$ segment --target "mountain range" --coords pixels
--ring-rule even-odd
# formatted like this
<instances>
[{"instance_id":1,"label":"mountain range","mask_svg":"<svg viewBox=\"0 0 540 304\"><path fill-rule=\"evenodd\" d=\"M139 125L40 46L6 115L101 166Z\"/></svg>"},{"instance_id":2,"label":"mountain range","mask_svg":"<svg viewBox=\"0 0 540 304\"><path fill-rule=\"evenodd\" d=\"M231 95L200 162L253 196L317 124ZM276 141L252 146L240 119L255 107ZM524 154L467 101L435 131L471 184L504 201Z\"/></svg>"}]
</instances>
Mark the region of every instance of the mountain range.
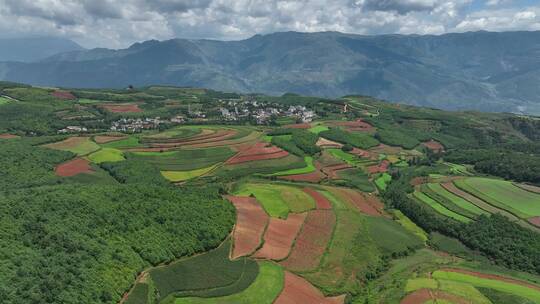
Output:
<instances>
[{"instance_id":1,"label":"mountain range","mask_svg":"<svg viewBox=\"0 0 540 304\"><path fill-rule=\"evenodd\" d=\"M239 41L175 39L163 41L152 40L134 44L128 48L116 50L100 48L91 50L77 49L61 52L35 62L19 62L0 56L0 79L39 85L88 88L138 86L155 84L204 87L225 91L254 92L277 95L289 92L317 96L336 97L352 94L368 95L396 102L454 110L467 110L519 112L530 114L540 114L540 32L474 32L439 35L388 35L370 36L329 32L308 33L282 32L265 35L258 35Z\"/></svg>"},{"instance_id":2,"label":"mountain range","mask_svg":"<svg viewBox=\"0 0 540 304\"><path fill-rule=\"evenodd\" d=\"M54 37L31 37L27 38L0 38L0 61L9 61L32 62L38 61L62 52L78 51L82 51L85 49L75 42L69 39Z\"/></svg>"}]
</instances>

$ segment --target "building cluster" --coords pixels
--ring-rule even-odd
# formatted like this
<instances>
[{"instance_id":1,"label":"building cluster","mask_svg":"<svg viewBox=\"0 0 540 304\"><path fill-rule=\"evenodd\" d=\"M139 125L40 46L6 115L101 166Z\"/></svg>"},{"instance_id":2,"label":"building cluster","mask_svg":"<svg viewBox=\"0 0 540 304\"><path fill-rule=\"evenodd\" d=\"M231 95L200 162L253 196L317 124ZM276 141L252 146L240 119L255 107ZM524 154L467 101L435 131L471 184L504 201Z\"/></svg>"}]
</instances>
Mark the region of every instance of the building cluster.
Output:
<instances>
[{"instance_id":1,"label":"building cluster","mask_svg":"<svg viewBox=\"0 0 540 304\"><path fill-rule=\"evenodd\" d=\"M163 119L159 117L151 118L123 118L116 121L111 124L110 130L113 131L131 133L139 132L145 130L158 129L160 125L168 123L173 124L180 124L185 122L184 117L180 116L175 116L169 120Z\"/></svg>"},{"instance_id":2,"label":"building cluster","mask_svg":"<svg viewBox=\"0 0 540 304\"><path fill-rule=\"evenodd\" d=\"M252 118L259 124L267 124L272 118L285 117L290 117L303 122L310 122L314 119L316 115L314 111L308 109L304 106L287 106L282 104L257 101L248 99L249 100L232 100L222 103L220 110L222 118L227 121L236 121L248 118Z\"/></svg>"},{"instance_id":3,"label":"building cluster","mask_svg":"<svg viewBox=\"0 0 540 304\"><path fill-rule=\"evenodd\" d=\"M76 126L67 126L66 128L58 130L59 135L60 134L77 133L81 133L88 132L88 130L86 127Z\"/></svg>"}]
</instances>

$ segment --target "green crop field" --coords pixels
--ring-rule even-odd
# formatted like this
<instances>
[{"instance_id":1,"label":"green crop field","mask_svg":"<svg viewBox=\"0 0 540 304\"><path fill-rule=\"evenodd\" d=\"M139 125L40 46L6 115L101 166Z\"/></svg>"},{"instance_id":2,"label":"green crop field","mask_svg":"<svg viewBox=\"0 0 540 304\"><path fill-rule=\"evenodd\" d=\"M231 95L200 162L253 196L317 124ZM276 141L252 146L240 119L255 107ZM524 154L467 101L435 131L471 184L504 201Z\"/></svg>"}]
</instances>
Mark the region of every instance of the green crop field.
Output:
<instances>
[{"instance_id":1,"label":"green crop field","mask_svg":"<svg viewBox=\"0 0 540 304\"><path fill-rule=\"evenodd\" d=\"M304 168L306 165L304 159L298 157L290 154L283 158L277 159L263 160L223 166L216 173L216 175L229 179L238 178L253 174L267 175L271 175L276 172L285 171Z\"/></svg>"},{"instance_id":2,"label":"green crop field","mask_svg":"<svg viewBox=\"0 0 540 304\"><path fill-rule=\"evenodd\" d=\"M214 147L216 148L211 148L188 150L183 150L159 152L132 152L128 154L128 158L148 162L154 165L162 171L186 171L205 168L227 160L235 154L232 150L226 147Z\"/></svg>"},{"instance_id":3,"label":"green crop field","mask_svg":"<svg viewBox=\"0 0 540 304\"><path fill-rule=\"evenodd\" d=\"M0 97L0 105L3 105L8 103L11 102L10 99L2 97Z\"/></svg>"},{"instance_id":4,"label":"green crop field","mask_svg":"<svg viewBox=\"0 0 540 304\"><path fill-rule=\"evenodd\" d=\"M401 211L397 210L393 210L392 213L394 216L396 221L402 225L403 227L417 236L425 242L428 240L428 236L426 232L421 228L414 223L414 222L404 215Z\"/></svg>"},{"instance_id":5,"label":"green crop field","mask_svg":"<svg viewBox=\"0 0 540 304\"><path fill-rule=\"evenodd\" d=\"M356 168L351 168L353 169L339 170L336 175L341 179L346 181L348 186L359 189L364 192L372 192L376 190L373 185L369 179L368 175L360 169Z\"/></svg>"},{"instance_id":6,"label":"green crop field","mask_svg":"<svg viewBox=\"0 0 540 304\"><path fill-rule=\"evenodd\" d=\"M478 178L474 177L455 181L456 186L499 208L504 209L522 218L526 218L540 215L540 194L533 193L522 189L514 185L508 181L484 178Z\"/></svg>"},{"instance_id":7,"label":"green crop field","mask_svg":"<svg viewBox=\"0 0 540 304\"><path fill-rule=\"evenodd\" d=\"M172 296L176 297L183 296L203 296L210 292L214 295L227 295L239 292L243 289L234 289L228 288L232 285L243 288L248 284L243 284L241 287L234 284L244 276L254 279L259 271L257 263L250 259L242 258L233 261L229 260L229 252L231 244L230 240L228 240L218 248L204 254L181 260L171 264L154 268L149 271L150 276L156 287L159 293L161 300Z\"/></svg>"},{"instance_id":8,"label":"green crop field","mask_svg":"<svg viewBox=\"0 0 540 304\"><path fill-rule=\"evenodd\" d=\"M122 151L116 149L110 148L103 148L93 153L88 156L88 159L94 163L98 164L104 162L112 162L121 161L125 160Z\"/></svg>"},{"instance_id":9,"label":"green crop field","mask_svg":"<svg viewBox=\"0 0 540 304\"><path fill-rule=\"evenodd\" d=\"M201 133L203 128L199 127L190 127L192 126L186 127L182 126L165 131L144 137L144 139L166 139L170 138L179 139L183 139L187 138L192 137Z\"/></svg>"},{"instance_id":10,"label":"green crop field","mask_svg":"<svg viewBox=\"0 0 540 304\"><path fill-rule=\"evenodd\" d=\"M476 215L485 214L489 214L489 213L481 209L475 205L468 201L450 192L443 188L440 184L434 183L429 183L427 187L437 194L450 201L459 207L471 212Z\"/></svg>"},{"instance_id":11,"label":"green crop field","mask_svg":"<svg viewBox=\"0 0 540 304\"><path fill-rule=\"evenodd\" d=\"M391 175L387 173L384 173L375 179L375 184L379 190L383 191L386 190L387 185L392 179Z\"/></svg>"},{"instance_id":12,"label":"green crop field","mask_svg":"<svg viewBox=\"0 0 540 304\"><path fill-rule=\"evenodd\" d=\"M351 165L355 165L359 159L358 158L358 157L352 154L345 152L340 149L328 149L325 151L327 151L333 156L336 158L341 160Z\"/></svg>"},{"instance_id":13,"label":"green crop field","mask_svg":"<svg viewBox=\"0 0 540 304\"><path fill-rule=\"evenodd\" d=\"M216 165L208 167L199 169L183 171L161 171L161 174L168 180L172 182L180 182L199 177L200 176L204 175L212 171L217 166L214 166Z\"/></svg>"},{"instance_id":14,"label":"green crop field","mask_svg":"<svg viewBox=\"0 0 540 304\"><path fill-rule=\"evenodd\" d=\"M101 144L102 147L107 148L121 149L124 148L132 148L140 146L139 139L135 136L130 136L130 137L120 140L107 143L103 144Z\"/></svg>"},{"instance_id":15,"label":"green crop field","mask_svg":"<svg viewBox=\"0 0 540 304\"><path fill-rule=\"evenodd\" d=\"M124 303L127 304L151 304L155 303L155 287L150 279L144 282L137 282Z\"/></svg>"},{"instance_id":16,"label":"green crop field","mask_svg":"<svg viewBox=\"0 0 540 304\"><path fill-rule=\"evenodd\" d=\"M313 158L309 156L307 156L303 158L305 162L305 167L286 170L285 171L281 171L271 174L273 176L285 176L290 175L305 174L310 173L316 170L316 169L313 163Z\"/></svg>"},{"instance_id":17,"label":"green crop field","mask_svg":"<svg viewBox=\"0 0 540 304\"><path fill-rule=\"evenodd\" d=\"M235 194L241 196L247 196L254 195L269 215L275 217L286 218L289 212L289 211L297 213L306 211L315 208L315 203L312 197L300 189L295 187L289 186L270 184L263 184L248 183L240 185Z\"/></svg>"},{"instance_id":18,"label":"green crop field","mask_svg":"<svg viewBox=\"0 0 540 304\"><path fill-rule=\"evenodd\" d=\"M472 220L448 209L423 193L419 191L415 191L413 196L421 202L424 203L432 208L436 211L448 217L452 218L461 222L469 222Z\"/></svg>"},{"instance_id":19,"label":"green crop field","mask_svg":"<svg viewBox=\"0 0 540 304\"><path fill-rule=\"evenodd\" d=\"M489 288L507 293L517 295L531 300L537 302L535 303L540 303L540 292L537 290L513 283L511 283L493 279L488 279L460 273L444 271L435 271L432 276L437 279L442 280L452 281L470 284L476 287Z\"/></svg>"},{"instance_id":20,"label":"green crop field","mask_svg":"<svg viewBox=\"0 0 540 304\"><path fill-rule=\"evenodd\" d=\"M280 266L271 262L260 262L259 267L259 274L253 283L249 287L242 291L233 295L211 298L180 298L176 299L175 304L251 304L255 303L266 304L272 304L283 288L284 282L284 272Z\"/></svg>"},{"instance_id":21,"label":"green crop field","mask_svg":"<svg viewBox=\"0 0 540 304\"><path fill-rule=\"evenodd\" d=\"M401 225L394 221L383 217L372 217L366 216L366 221L370 235L373 240L383 253L390 255L397 253L402 253L412 248L419 248L424 245L424 241L419 237L402 228Z\"/></svg>"},{"instance_id":22,"label":"green crop field","mask_svg":"<svg viewBox=\"0 0 540 304\"><path fill-rule=\"evenodd\" d=\"M326 131L330 129L326 126L322 125L318 125L313 127L307 130L313 133L318 134L324 131Z\"/></svg>"}]
</instances>

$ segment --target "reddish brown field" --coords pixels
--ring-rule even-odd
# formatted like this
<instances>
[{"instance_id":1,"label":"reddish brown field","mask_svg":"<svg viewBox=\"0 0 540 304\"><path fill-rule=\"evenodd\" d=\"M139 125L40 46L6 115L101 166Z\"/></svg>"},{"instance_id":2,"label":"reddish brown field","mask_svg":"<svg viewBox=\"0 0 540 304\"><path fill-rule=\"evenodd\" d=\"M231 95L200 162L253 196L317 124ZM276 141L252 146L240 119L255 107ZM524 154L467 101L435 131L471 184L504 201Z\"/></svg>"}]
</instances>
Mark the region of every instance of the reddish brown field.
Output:
<instances>
[{"instance_id":1,"label":"reddish brown field","mask_svg":"<svg viewBox=\"0 0 540 304\"><path fill-rule=\"evenodd\" d=\"M275 260L283 260L288 256L290 252L295 239L299 232L306 217L306 213L300 214L289 214L288 218L285 220L277 218L270 218L270 221L264 236L264 243L261 249L254 254L253 257L270 259Z\"/></svg>"},{"instance_id":2,"label":"reddish brown field","mask_svg":"<svg viewBox=\"0 0 540 304\"><path fill-rule=\"evenodd\" d=\"M355 131L366 132L374 130L374 127L368 123L363 121L362 119L358 119L355 121L338 122L332 123L336 126L344 127L346 130L351 131Z\"/></svg>"},{"instance_id":3,"label":"reddish brown field","mask_svg":"<svg viewBox=\"0 0 540 304\"><path fill-rule=\"evenodd\" d=\"M251 254L257 250L261 243L263 234L268 223L269 217L255 198L249 197L227 196L227 199L233 203L237 211L237 219L233 234L234 246L230 258L235 259L242 256L246 256Z\"/></svg>"},{"instance_id":4,"label":"reddish brown field","mask_svg":"<svg viewBox=\"0 0 540 304\"><path fill-rule=\"evenodd\" d=\"M282 176L278 177L280 179L292 181L305 182L317 183L324 179L326 177L323 173L318 170L315 171L310 173L293 175Z\"/></svg>"},{"instance_id":5,"label":"reddish brown field","mask_svg":"<svg viewBox=\"0 0 540 304\"><path fill-rule=\"evenodd\" d=\"M374 155L368 151L361 149L357 148L353 148L353 150L349 152L348 153L356 155L360 157L367 158L371 158L376 157L378 156Z\"/></svg>"},{"instance_id":6,"label":"reddish brown field","mask_svg":"<svg viewBox=\"0 0 540 304\"><path fill-rule=\"evenodd\" d=\"M405 150L401 147L395 146L389 146L381 143L377 146L370 149L369 149L372 153L381 154L385 154L389 155L391 154L396 155Z\"/></svg>"},{"instance_id":7,"label":"reddish brown field","mask_svg":"<svg viewBox=\"0 0 540 304\"><path fill-rule=\"evenodd\" d=\"M391 163L387 160L383 160L379 165L369 166L367 169L367 170L369 174L382 173L387 172L390 164Z\"/></svg>"},{"instance_id":8,"label":"reddish brown field","mask_svg":"<svg viewBox=\"0 0 540 304\"><path fill-rule=\"evenodd\" d=\"M425 146L425 147L435 152L440 152L444 151L444 146L440 143L434 140L430 140L421 144Z\"/></svg>"},{"instance_id":9,"label":"reddish brown field","mask_svg":"<svg viewBox=\"0 0 540 304\"><path fill-rule=\"evenodd\" d=\"M140 109L138 104L107 104L105 105L101 105L101 107L113 113L135 113L142 112L142 110Z\"/></svg>"},{"instance_id":10,"label":"reddish brown field","mask_svg":"<svg viewBox=\"0 0 540 304\"><path fill-rule=\"evenodd\" d=\"M162 141L164 142L155 142L150 144L151 147L160 148L165 148L192 145L194 146L200 144L212 143L224 140L237 134L236 130L220 130L211 134L207 134L199 136L192 137L187 139L167 140Z\"/></svg>"},{"instance_id":11,"label":"reddish brown field","mask_svg":"<svg viewBox=\"0 0 540 304\"><path fill-rule=\"evenodd\" d=\"M316 203L317 209L332 209L332 206L330 202L324 195L312 188L307 188L307 187L303 189L303 191L310 195L315 201Z\"/></svg>"},{"instance_id":12,"label":"reddish brown field","mask_svg":"<svg viewBox=\"0 0 540 304\"><path fill-rule=\"evenodd\" d=\"M70 137L62 141L48 144L44 145L44 147L46 147L54 149L61 149L59 150L73 148L78 146L82 143L88 140L88 137Z\"/></svg>"},{"instance_id":13,"label":"reddish brown field","mask_svg":"<svg viewBox=\"0 0 540 304\"><path fill-rule=\"evenodd\" d=\"M307 123L301 123L299 124L294 124L284 125L283 128L303 129L307 129L311 128L311 124Z\"/></svg>"},{"instance_id":14,"label":"reddish brown field","mask_svg":"<svg viewBox=\"0 0 540 304\"><path fill-rule=\"evenodd\" d=\"M10 139L19 138L19 136L11 134L5 133L4 134L0 134L0 139Z\"/></svg>"},{"instance_id":15,"label":"reddish brown field","mask_svg":"<svg viewBox=\"0 0 540 304\"><path fill-rule=\"evenodd\" d=\"M427 178L425 177L416 177L412 179L411 178L410 184L413 186L417 186L422 184L427 183Z\"/></svg>"},{"instance_id":16,"label":"reddish brown field","mask_svg":"<svg viewBox=\"0 0 540 304\"><path fill-rule=\"evenodd\" d=\"M51 93L52 96L58 98L58 99L69 100L73 100L77 98L70 92L64 91L56 91Z\"/></svg>"},{"instance_id":17,"label":"reddish brown field","mask_svg":"<svg viewBox=\"0 0 540 304\"><path fill-rule=\"evenodd\" d=\"M120 140L127 138L127 136L95 136L94 139L95 142L99 144L102 144Z\"/></svg>"},{"instance_id":18,"label":"reddish brown field","mask_svg":"<svg viewBox=\"0 0 540 304\"><path fill-rule=\"evenodd\" d=\"M540 216L535 216L537 217L529 218L528 220L530 223L538 227L540 227Z\"/></svg>"},{"instance_id":19,"label":"reddish brown field","mask_svg":"<svg viewBox=\"0 0 540 304\"><path fill-rule=\"evenodd\" d=\"M227 160L226 164L235 164L247 162L252 161L272 159L276 159L285 157L289 155L289 153L275 146L270 145L266 143L256 143L256 144L246 149L241 151L237 154L228 160Z\"/></svg>"},{"instance_id":20,"label":"reddish brown field","mask_svg":"<svg viewBox=\"0 0 540 304\"><path fill-rule=\"evenodd\" d=\"M351 189L343 188L331 188L331 191L337 195L342 199L345 200L355 207L361 212L373 216L380 216L384 214L383 210L384 206L376 197L372 196L366 196L359 192Z\"/></svg>"},{"instance_id":21,"label":"reddish brown field","mask_svg":"<svg viewBox=\"0 0 540 304\"><path fill-rule=\"evenodd\" d=\"M78 158L69 161L59 165L55 168L55 172L57 176L68 177L77 175L83 173L89 173L93 172L88 161L80 158Z\"/></svg>"},{"instance_id":22,"label":"reddish brown field","mask_svg":"<svg viewBox=\"0 0 540 304\"><path fill-rule=\"evenodd\" d=\"M440 291L425 289L419 289L409 294L404 298L400 302L400 304L421 304L427 302L431 300L437 300L437 299L450 301L451 303L460 304L467 304L472 303L466 299L459 296Z\"/></svg>"},{"instance_id":23,"label":"reddish brown field","mask_svg":"<svg viewBox=\"0 0 540 304\"><path fill-rule=\"evenodd\" d=\"M323 255L331 238L336 220L335 214L330 210L313 210L308 212L308 215L300 232L297 238L294 246L289 257L280 264L293 271L307 271L315 269L318 266Z\"/></svg>"},{"instance_id":24,"label":"reddish brown field","mask_svg":"<svg viewBox=\"0 0 540 304\"><path fill-rule=\"evenodd\" d=\"M480 278L496 280L519 285L540 291L540 286L531 284L527 282L498 275L482 273L463 269L451 268L444 268L440 271L454 272L468 275L475 276Z\"/></svg>"},{"instance_id":25,"label":"reddish brown field","mask_svg":"<svg viewBox=\"0 0 540 304\"><path fill-rule=\"evenodd\" d=\"M348 169L352 168L353 167L347 164L336 164L338 165L334 165L323 167L321 170L331 179L339 179L338 174L337 176L337 171Z\"/></svg>"},{"instance_id":26,"label":"reddish brown field","mask_svg":"<svg viewBox=\"0 0 540 304\"><path fill-rule=\"evenodd\" d=\"M302 303L325 304L340 304L344 303L345 295L326 298L319 290L306 280L288 271L285 271L284 287L281 293L275 301L274 304L297 304Z\"/></svg>"}]
</instances>

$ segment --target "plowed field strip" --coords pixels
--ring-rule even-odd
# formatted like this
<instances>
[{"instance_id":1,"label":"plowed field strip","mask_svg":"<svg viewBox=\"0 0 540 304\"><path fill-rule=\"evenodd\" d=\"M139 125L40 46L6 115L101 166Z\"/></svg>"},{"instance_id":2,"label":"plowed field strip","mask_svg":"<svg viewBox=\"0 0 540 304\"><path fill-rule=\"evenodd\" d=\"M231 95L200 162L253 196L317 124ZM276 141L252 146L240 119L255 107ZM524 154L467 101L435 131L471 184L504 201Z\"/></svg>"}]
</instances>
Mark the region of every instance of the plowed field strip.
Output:
<instances>
[{"instance_id":1,"label":"plowed field strip","mask_svg":"<svg viewBox=\"0 0 540 304\"><path fill-rule=\"evenodd\" d=\"M303 224L306 217L306 213L302 213L300 214L290 214L286 220L275 218L271 218L264 236L264 243L261 249L254 254L253 257L277 260L285 259L289 254L295 240Z\"/></svg>"}]
</instances>

